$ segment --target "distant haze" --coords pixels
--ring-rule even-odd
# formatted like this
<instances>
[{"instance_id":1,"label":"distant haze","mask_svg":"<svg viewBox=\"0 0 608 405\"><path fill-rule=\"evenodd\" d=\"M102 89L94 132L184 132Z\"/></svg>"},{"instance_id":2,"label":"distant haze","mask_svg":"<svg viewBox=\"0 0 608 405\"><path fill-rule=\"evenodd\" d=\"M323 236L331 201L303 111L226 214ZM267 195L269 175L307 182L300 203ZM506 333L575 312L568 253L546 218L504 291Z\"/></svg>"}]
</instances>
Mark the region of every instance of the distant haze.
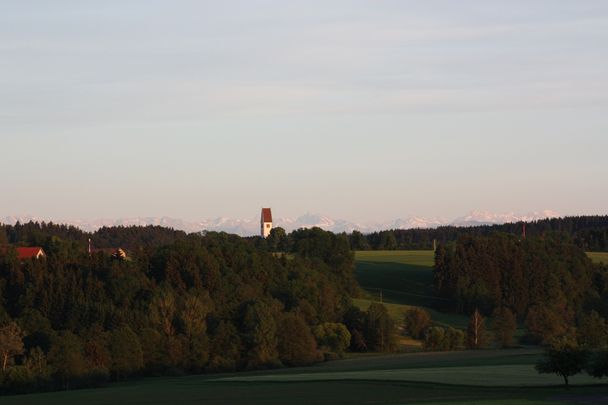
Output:
<instances>
[{"instance_id":1,"label":"distant haze","mask_svg":"<svg viewBox=\"0 0 608 405\"><path fill-rule=\"evenodd\" d=\"M604 0L472 1L160 1L150 0L82 2L74 0L30 1L3 0L0 22L0 217L17 215L94 221L98 218L179 218L192 223L204 218L257 218L261 206L272 206L278 218L296 218L309 211L362 224L387 224L399 218L456 218L471 210L527 213L551 208L562 214L605 214L608 206L608 118L608 2Z\"/></svg>"}]
</instances>

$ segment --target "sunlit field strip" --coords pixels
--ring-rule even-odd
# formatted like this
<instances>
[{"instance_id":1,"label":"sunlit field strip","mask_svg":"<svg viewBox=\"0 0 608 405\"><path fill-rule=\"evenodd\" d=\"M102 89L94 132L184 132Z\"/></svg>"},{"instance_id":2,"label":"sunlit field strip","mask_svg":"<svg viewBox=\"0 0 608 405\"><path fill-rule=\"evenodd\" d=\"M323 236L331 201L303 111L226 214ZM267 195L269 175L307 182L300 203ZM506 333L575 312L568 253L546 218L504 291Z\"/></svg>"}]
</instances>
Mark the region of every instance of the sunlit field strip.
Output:
<instances>
[{"instance_id":1,"label":"sunlit field strip","mask_svg":"<svg viewBox=\"0 0 608 405\"><path fill-rule=\"evenodd\" d=\"M500 365L498 366L451 367L362 371L328 373L307 373L283 375L271 375L223 378L213 381L265 382L293 382L343 380L371 380L421 382L457 385L496 387L521 387L554 386L563 384L562 378L554 375L538 374L532 365ZM588 385L605 383L603 381L582 374L570 378L572 385Z\"/></svg>"}]
</instances>

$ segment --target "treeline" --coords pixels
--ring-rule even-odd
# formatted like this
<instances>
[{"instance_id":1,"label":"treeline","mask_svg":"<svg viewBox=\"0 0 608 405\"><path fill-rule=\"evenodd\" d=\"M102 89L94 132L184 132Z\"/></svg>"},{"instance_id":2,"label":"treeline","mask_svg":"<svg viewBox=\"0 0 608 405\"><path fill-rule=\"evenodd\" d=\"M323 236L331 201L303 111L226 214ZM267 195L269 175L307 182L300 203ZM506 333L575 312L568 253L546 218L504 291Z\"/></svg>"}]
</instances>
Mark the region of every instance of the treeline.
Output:
<instances>
[{"instance_id":1,"label":"treeline","mask_svg":"<svg viewBox=\"0 0 608 405\"><path fill-rule=\"evenodd\" d=\"M0 390L4 392L22 392L90 386L135 375L156 375L227 371L308 364L339 356L346 350L391 350L393 326L384 306L373 305L364 313L352 306L350 298L359 288L353 276L354 258L346 235L337 235L317 229L301 230L284 236L290 243L281 254L271 252L267 241L260 238L243 238L223 233L187 234L157 227L107 228L90 235L71 227L31 223L0 228L4 243L42 246L48 254L44 259L20 261L11 249L0 255ZM100 253L89 255L86 248L88 237L98 246L117 245L129 248L128 258L124 260Z\"/></svg>"},{"instance_id":2,"label":"treeline","mask_svg":"<svg viewBox=\"0 0 608 405\"><path fill-rule=\"evenodd\" d=\"M62 250L75 254L79 252L86 251L88 239L92 239L93 247L119 247L129 250L138 250L156 248L172 244L180 240L186 239L188 235L184 232L158 226L103 227L91 234L73 226L60 224L28 222L30 223L18 223L13 226L0 224L0 245L11 244L20 244L28 246L42 246L46 252L54 252L54 241L60 241ZM70 250L66 245L71 244L74 250Z\"/></svg>"},{"instance_id":3,"label":"treeline","mask_svg":"<svg viewBox=\"0 0 608 405\"><path fill-rule=\"evenodd\" d=\"M494 234L490 236L462 236L454 243L438 246L435 257L434 284L437 295L444 298L445 309L469 314L477 310L486 315L505 310L524 321L529 333L529 338L537 342L549 343L553 338L568 335L578 335L581 341L593 339L598 346L608 345L605 320L608 316L608 268L600 264L593 264L582 249L569 239L556 236L548 237L529 237L522 239L506 234Z\"/></svg>"},{"instance_id":4,"label":"treeline","mask_svg":"<svg viewBox=\"0 0 608 405\"><path fill-rule=\"evenodd\" d=\"M523 222L496 225L490 225L467 227L460 227L448 226L431 229L388 230L364 234L356 231L349 235L350 243L354 250L429 250L434 248L434 242L444 244L455 241L463 235L488 236L497 232L521 236L523 232ZM608 251L608 216L579 216L571 217L547 219L526 223L526 235L530 237L541 237L556 234L567 235L580 248L586 251Z\"/></svg>"}]
</instances>

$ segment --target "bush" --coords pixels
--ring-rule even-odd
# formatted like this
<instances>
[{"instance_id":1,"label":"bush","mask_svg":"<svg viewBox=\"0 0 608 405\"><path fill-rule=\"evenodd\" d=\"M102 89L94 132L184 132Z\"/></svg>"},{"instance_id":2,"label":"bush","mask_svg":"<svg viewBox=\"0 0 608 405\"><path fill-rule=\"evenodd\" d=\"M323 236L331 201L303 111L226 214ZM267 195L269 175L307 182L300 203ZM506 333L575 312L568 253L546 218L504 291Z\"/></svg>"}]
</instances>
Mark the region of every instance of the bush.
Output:
<instances>
[{"instance_id":1,"label":"bush","mask_svg":"<svg viewBox=\"0 0 608 405\"><path fill-rule=\"evenodd\" d=\"M445 328L437 326L427 328L427 330L424 337L424 341L423 345L426 350L435 351L440 351L444 350L445 332Z\"/></svg>"},{"instance_id":2,"label":"bush","mask_svg":"<svg viewBox=\"0 0 608 405\"><path fill-rule=\"evenodd\" d=\"M457 350L462 349L464 345L465 335L463 331L452 327L447 327L445 334L445 339L444 346L445 350L454 351L452 350Z\"/></svg>"},{"instance_id":3,"label":"bush","mask_svg":"<svg viewBox=\"0 0 608 405\"><path fill-rule=\"evenodd\" d=\"M28 368L24 366L14 366L7 369L3 376L2 383L4 389L8 392L18 394L32 392L35 380L35 378Z\"/></svg>"},{"instance_id":4,"label":"bush","mask_svg":"<svg viewBox=\"0 0 608 405\"><path fill-rule=\"evenodd\" d=\"M350 345L351 341L351 334L343 323L334 323L326 322L315 327L313 333L316 339L318 346L325 351L328 352L335 353L339 358Z\"/></svg>"},{"instance_id":5,"label":"bush","mask_svg":"<svg viewBox=\"0 0 608 405\"><path fill-rule=\"evenodd\" d=\"M378 303L372 303L369 307L366 313L366 317L365 334L368 350L383 352L392 351L395 347L395 326L393 320L391 319L385 306Z\"/></svg>"},{"instance_id":6,"label":"bush","mask_svg":"<svg viewBox=\"0 0 608 405\"><path fill-rule=\"evenodd\" d=\"M450 327L446 328L438 326L427 328L424 339L424 349L432 351L448 351L461 349L464 345L464 340L465 336L463 331Z\"/></svg>"},{"instance_id":7,"label":"bush","mask_svg":"<svg viewBox=\"0 0 608 405\"><path fill-rule=\"evenodd\" d=\"M405 313L404 322L405 333L415 339L423 339L426 330L431 324L431 317L429 313L425 310L420 308L411 308Z\"/></svg>"},{"instance_id":8,"label":"bush","mask_svg":"<svg viewBox=\"0 0 608 405\"><path fill-rule=\"evenodd\" d=\"M296 313L291 312L283 314L277 326L278 344L277 346L280 359L284 364L291 366L302 366L311 364L322 359L317 351L316 342L314 337L305 321Z\"/></svg>"},{"instance_id":9,"label":"bush","mask_svg":"<svg viewBox=\"0 0 608 405\"><path fill-rule=\"evenodd\" d=\"M608 377L608 350L602 350L594 353L591 357L588 365L586 370L588 374L594 377L599 378Z\"/></svg>"}]
</instances>

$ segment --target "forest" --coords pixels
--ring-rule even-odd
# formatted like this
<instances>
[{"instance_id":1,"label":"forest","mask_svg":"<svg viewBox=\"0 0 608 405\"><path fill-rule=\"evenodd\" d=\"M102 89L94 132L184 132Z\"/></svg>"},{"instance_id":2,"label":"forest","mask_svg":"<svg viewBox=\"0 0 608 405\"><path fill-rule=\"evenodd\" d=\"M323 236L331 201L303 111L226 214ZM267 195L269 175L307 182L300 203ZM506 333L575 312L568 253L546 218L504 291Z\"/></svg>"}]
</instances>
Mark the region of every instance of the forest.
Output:
<instances>
[{"instance_id":1,"label":"forest","mask_svg":"<svg viewBox=\"0 0 608 405\"><path fill-rule=\"evenodd\" d=\"M580 218L530 223L526 238L516 232L518 224L504 225L513 232L498 232L500 227L403 231L389 231L377 234L335 234L316 228L287 232L275 227L267 239L210 232L190 234L161 227L112 227L88 234L74 227L42 223L0 225L0 393L18 393L98 386L136 376L178 375L301 366L342 357L346 351L388 352L395 349L396 325L383 304L372 303L364 311L353 305L351 298L364 295L354 276L354 249L371 248L379 234L399 242L398 235L426 235L423 245L445 231L436 248L432 287L441 304L438 310L471 315L469 326L466 331L433 324L427 312L413 307L403 322L405 334L424 341L424 350L478 349L486 346L484 319L491 318L494 337L499 347L510 347L517 322L525 324L528 343L545 345L566 335L588 348L606 347L608 332L608 266L591 262L580 245L592 227L602 227L603 217ZM41 246L47 255L40 259L19 259L17 246ZM111 255L103 249L120 247L128 253L125 258ZM89 244L102 250L88 250Z\"/></svg>"},{"instance_id":2,"label":"forest","mask_svg":"<svg viewBox=\"0 0 608 405\"><path fill-rule=\"evenodd\" d=\"M347 350L388 350L389 344L380 329L389 322L386 310L377 304L363 312L352 306L350 298L360 289L353 275L354 257L346 235L336 235L319 229L299 230L287 235L278 231L267 241L261 238L244 238L223 233L190 234L158 227L103 228L92 234L62 225L29 223L0 227L0 244L7 246L41 246L47 254L46 258L19 260L14 249L8 248L0 257L0 346L2 358L1 389L4 393L26 392L94 386L139 375L179 375L193 373L244 370L303 365L339 357ZM129 253L125 260L101 252L90 254L87 249L88 238L97 247L122 247ZM281 253L272 252L269 244L283 248Z\"/></svg>"},{"instance_id":3,"label":"forest","mask_svg":"<svg viewBox=\"0 0 608 405\"><path fill-rule=\"evenodd\" d=\"M531 343L547 343L557 337L578 335L579 341L584 342L597 337L591 346L605 346L608 331L605 320L608 316L608 267L603 264L594 264L580 248L568 238L557 235L542 237L530 237L523 239L507 234L496 234L488 236L462 236L456 242L445 245L439 245L435 253L434 286L437 295L445 299L443 309L468 314L478 310L483 315L499 314L507 312L525 323Z\"/></svg>"},{"instance_id":4,"label":"forest","mask_svg":"<svg viewBox=\"0 0 608 405\"><path fill-rule=\"evenodd\" d=\"M443 243L454 242L463 235L488 236L496 232L522 236L524 222L495 225L486 225L466 227L447 226L431 229L386 230L366 234L356 231L352 232L349 236L353 250L428 250L433 249L435 243ZM554 218L541 220L525 223L526 235L530 237L539 237L550 234L559 234L566 235L580 248L586 251L603 252L608 251L608 216L572 216L574 217Z\"/></svg>"}]
</instances>

